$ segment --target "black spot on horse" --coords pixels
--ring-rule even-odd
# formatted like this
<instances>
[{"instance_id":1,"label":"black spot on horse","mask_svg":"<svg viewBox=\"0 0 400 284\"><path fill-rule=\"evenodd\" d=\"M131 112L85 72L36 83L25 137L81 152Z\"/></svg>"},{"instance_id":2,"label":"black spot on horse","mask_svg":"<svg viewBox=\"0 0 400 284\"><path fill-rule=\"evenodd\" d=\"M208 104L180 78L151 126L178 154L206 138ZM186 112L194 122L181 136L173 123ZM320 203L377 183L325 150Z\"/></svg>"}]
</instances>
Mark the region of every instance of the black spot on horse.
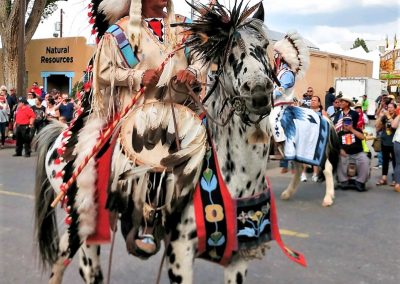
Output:
<instances>
[{"instance_id":1,"label":"black spot on horse","mask_svg":"<svg viewBox=\"0 0 400 284\"><path fill-rule=\"evenodd\" d=\"M229 183L231 179L231 176L229 175L227 175L225 179L226 182Z\"/></svg>"},{"instance_id":2,"label":"black spot on horse","mask_svg":"<svg viewBox=\"0 0 400 284\"><path fill-rule=\"evenodd\" d=\"M92 262L92 259L90 258L88 258L88 263L91 268L93 264Z\"/></svg>"},{"instance_id":3,"label":"black spot on horse","mask_svg":"<svg viewBox=\"0 0 400 284\"><path fill-rule=\"evenodd\" d=\"M242 172L245 173L246 171L245 167L243 165L242 167Z\"/></svg>"},{"instance_id":4,"label":"black spot on horse","mask_svg":"<svg viewBox=\"0 0 400 284\"><path fill-rule=\"evenodd\" d=\"M182 283L182 276L178 275L176 275L174 274L172 269L169 269L168 271L168 275L171 282L172 283Z\"/></svg>"},{"instance_id":5,"label":"black spot on horse","mask_svg":"<svg viewBox=\"0 0 400 284\"><path fill-rule=\"evenodd\" d=\"M54 275L54 272L52 272L50 276L50 280Z\"/></svg>"},{"instance_id":6,"label":"black spot on horse","mask_svg":"<svg viewBox=\"0 0 400 284\"><path fill-rule=\"evenodd\" d=\"M256 179L259 179L261 175L261 171L259 171L256 177Z\"/></svg>"},{"instance_id":7,"label":"black spot on horse","mask_svg":"<svg viewBox=\"0 0 400 284\"><path fill-rule=\"evenodd\" d=\"M101 249L100 245L98 246L97 247L97 252L96 253L98 257L100 254Z\"/></svg>"},{"instance_id":8,"label":"black spot on horse","mask_svg":"<svg viewBox=\"0 0 400 284\"><path fill-rule=\"evenodd\" d=\"M83 265L86 266L87 266L88 262L85 256L82 257Z\"/></svg>"},{"instance_id":9,"label":"black spot on horse","mask_svg":"<svg viewBox=\"0 0 400 284\"><path fill-rule=\"evenodd\" d=\"M93 283L95 284L98 284L103 283L103 275L101 270L100 270L96 273L95 278Z\"/></svg>"},{"instance_id":10,"label":"black spot on horse","mask_svg":"<svg viewBox=\"0 0 400 284\"><path fill-rule=\"evenodd\" d=\"M236 283L238 284L242 284L243 282L243 277L241 273L239 271L236 275Z\"/></svg>"},{"instance_id":11,"label":"black spot on horse","mask_svg":"<svg viewBox=\"0 0 400 284\"><path fill-rule=\"evenodd\" d=\"M242 60L244 59L246 55L245 52L243 52L240 57L241 61Z\"/></svg>"},{"instance_id":12,"label":"black spot on horse","mask_svg":"<svg viewBox=\"0 0 400 284\"><path fill-rule=\"evenodd\" d=\"M250 181L248 181L246 185L246 189L250 189L252 182Z\"/></svg>"},{"instance_id":13,"label":"black spot on horse","mask_svg":"<svg viewBox=\"0 0 400 284\"><path fill-rule=\"evenodd\" d=\"M248 70L246 66L243 71L243 74L247 73Z\"/></svg>"},{"instance_id":14,"label":"black spot on horse","mask_svg":"<svg viewBox=\"0 0 400 284\"><path fill-rule=\"evenodd\" d=\"M197 237L197 232L198 231L194 230L188 234L188 240L189 240L193 239Z\"/></svg>"},{"instance_id":15,"label":"black spot on horse","mask_svg":"<svg viewBox=\"0 0 400 284\"><path fill-rule=\"evenodd\" d=\"M174 253L172 253L169 257L169 261L172 265L174 263L176 258Z\"/></svg>"},{"instance_id":16,"label":"black spot on horse","mask_svg":"<svg viewBox=\"0 0 400 284\"><path fill-rule=\"evenodd\" d=\"M79 271L79 273L82 279L85 280L83 270L80 266Z\"/></svg>"}]
</instances>

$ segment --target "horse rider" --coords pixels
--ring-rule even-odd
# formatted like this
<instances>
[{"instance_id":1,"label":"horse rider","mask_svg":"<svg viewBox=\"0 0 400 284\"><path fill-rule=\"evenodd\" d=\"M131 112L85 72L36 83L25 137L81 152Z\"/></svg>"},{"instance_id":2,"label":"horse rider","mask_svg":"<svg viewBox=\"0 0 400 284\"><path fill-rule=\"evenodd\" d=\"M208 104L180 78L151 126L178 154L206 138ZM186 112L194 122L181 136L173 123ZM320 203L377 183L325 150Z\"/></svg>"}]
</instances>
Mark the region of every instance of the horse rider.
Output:
<instances>
[{"instance_id":1,"label":"horse rider","mask_svg":"<svg viewBox=\"0 0 400 284\"><path fill-rule=\"evenodd\" d=\"M116 112L121 112L131 101L132 97L136 95L145 86L145 92L136 105L161 100L182 103L187 99L186 83L193 87L201 80L203 72L206 68L202 64L191 57L185 49L179 49L166 64L164 70L159 68L169 54L175 50L183 40L182 28L169 26L172 23L189 21L189 19L175 14L172 0L125 0L130 1L129 14L127 10L121 15L130 15L118 19L121 13L115 13L115 8L109 0L103 0L99 7L110 23L117 22L108 29L99 42L94 60L93 71L94 111L92 117L112 118ZM145 228L140 239L135 241L137 246L148 254L152 254L156 250L152 235L151 222L146 222ZM174 88L168 88L168 95L166 91L167 87L157 86L160 77L169 79L174 78ZM117 216L111 212L111 227ZM98 126L99 131L105 125L105 121Z\"/></svg>"}]
</instances>

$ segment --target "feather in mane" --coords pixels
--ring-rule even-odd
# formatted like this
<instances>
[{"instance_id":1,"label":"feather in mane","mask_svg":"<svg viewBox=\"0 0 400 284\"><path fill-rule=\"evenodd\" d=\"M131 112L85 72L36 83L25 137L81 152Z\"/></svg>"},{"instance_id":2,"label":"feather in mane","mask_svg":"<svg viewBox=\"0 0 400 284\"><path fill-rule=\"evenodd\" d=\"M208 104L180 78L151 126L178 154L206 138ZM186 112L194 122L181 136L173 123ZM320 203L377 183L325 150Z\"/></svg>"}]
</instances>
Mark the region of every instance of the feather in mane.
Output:
<instances>
[{"instance_id":1,"label":"feather in mane","mask_svg":"<svg viewBox=\"0 0 400 284\"><path fill-rule=\"evenodd\" d=\"M246 4L242 10L243 1L235 2L234 6L231 11L217 1L212 7L198 2L193 4L186 0L187 4L192 7L196 14L197 18L191 23L177 23L172 26L181 26L187 29L186 33L190 35L189 39L184 44L191 48L191 52L205 62L218 61L224 64L231 49L233 40L236 32L248 22L248 18L259 6L261 2L250 7Z\"/></svg>"}]
</instances>

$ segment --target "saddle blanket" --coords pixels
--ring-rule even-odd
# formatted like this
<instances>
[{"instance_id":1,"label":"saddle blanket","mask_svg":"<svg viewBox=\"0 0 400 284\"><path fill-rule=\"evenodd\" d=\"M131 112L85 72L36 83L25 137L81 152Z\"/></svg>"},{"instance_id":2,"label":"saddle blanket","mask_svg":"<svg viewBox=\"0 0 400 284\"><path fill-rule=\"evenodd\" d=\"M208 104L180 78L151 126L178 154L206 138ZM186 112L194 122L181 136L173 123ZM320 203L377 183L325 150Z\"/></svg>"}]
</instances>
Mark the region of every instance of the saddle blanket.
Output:
<instances>
[{"instance_id":1,"label":"saddle blanket","mask_svg":"<svg viewBox=\"0 0 400 284\"><path fill-rule=\"evenodd\" d=\"M321 114L310 109L293 106L278 107L281 109L277 117L278 125L284 131L285 141L284 154L286 160L293 160L316 166L320 166L325 163L326 157L325 149L329 139L329 131L330 129L328 120L324 118ZM277 125L274 125L273 129L275 129Z\"/></svg>"},{"instance_id":2,"label":"saddle blanket","mask_svg":"<svg viewBox=\"0 0 400 284\"><path fill-rule=\"evenodd\" d=\"M285 255L293 261L301 265L306 266L306 261L303 255L286 247L283 242L279 233L278 223L273 192L272 192L268 178L267 181L267 187L265 191L257 195L246 198L242 198L236 199L231 196L222 176L218 162L214 145L208 134L208 140L211 147L206 153L199 182L194 193L194 202L198 241L198 256L204 259L218 263L225 266L229 264L234 252L250 249L257 249L262 243L275 240Z\"/></svg>"}]
</instances>

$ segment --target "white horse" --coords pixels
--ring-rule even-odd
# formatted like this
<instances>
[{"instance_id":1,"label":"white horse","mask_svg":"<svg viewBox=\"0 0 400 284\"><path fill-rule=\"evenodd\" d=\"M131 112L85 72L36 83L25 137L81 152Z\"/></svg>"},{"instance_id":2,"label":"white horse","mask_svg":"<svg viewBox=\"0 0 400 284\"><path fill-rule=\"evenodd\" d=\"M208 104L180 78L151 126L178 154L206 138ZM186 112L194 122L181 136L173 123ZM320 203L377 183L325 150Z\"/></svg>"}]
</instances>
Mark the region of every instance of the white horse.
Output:
<instances>
[{"instance_id":1,"label":"white horse","mask_svg":"<svg viewBox=\"0 0 400 284\"><path fill-rule=\"evenodd\" d=\"M327 207L332 205L335 197L334 188L334 178L333 174L338 164L339 152L338 138L334 127L329 119L309 109L293 106L293 93L288 96L283 96L279 98L274 98L274 109L273 111L275 119L271 115L270 120L275 120L278 115L281 125L286 137L283 153L289 155L288 159L294 161L295 167L295 172L289 185L281 194L281 199L286 200L290 199L296 192L299 186L301 173L303 169L303 163L310 164L321 167L326 183L326 190L322 206Z\"/></svg>"},{"instance_id":2,"label":"white horse","mask_svg":"<svg viewBox=\"0 0 400 284\"><path fill-rule=\"evenodd\" d=\"M268 120L264 119L270 112L272 108L273 74L266 51L269 42L263 26L263 16L262 6L253 19L246 18L256 9L250 9L240 12L241 4L228 11L218 3L211 10L199 4L194 7L202 16L197 23L185 25L192 33L192 39L187 42L206 62L218 64L216 87L207 103L208 114L216 120L227 120L225 127L209 120L210 128L223 178L229 190L231 198L248 198L263 193L267 186L265 179L269 148L269 143L249 144L249 137L253 136L255 128L260 133L269 131ZM103 279L99 259L100 249L99 245L85 245L84 235L79 229L79 221L58 239L56 218L50 204L54 197L53 186L50 181L65 169L70 171L74 164L64 161L53 163L57 154L56 147L49 151L52 144L64 138L58 136L63 129L58 125L51 125L40 133L38 149L39 153L36 187L36 226L39 249L43 263L52 266L52 272L49 283L61 283L66 266L72 256L71 250L80 251L80 273L86 283L101 283ZM192 195L194 188L182 197L180 206L175 206L167 216L160 234L167 239L167 252L168 275L171 283L192 283L194 258L198 257L198 239ZM122 213L121 224L129 251L130 243L134 242L135 234L129 233L133 230L137 233L132 194L136 180L131 183L122 180L124 175L118 175L110 182L114 184L122 184L118 191L113 193L114 199L121 201L118 210ZM234 252L225 268L225 283L243 283L247 274L248 258L244 257L238 252ZM81 210L72 204L67 210L72 218ZM75 191L77 199L80 190L76 186L70 189L72 198ZM111 171L116 172L121 165L114 163ZM263 253L265 246L261 245L258 250ZM189 185L193 187L196 181L190 181ZM68 145L64 145L68 152Z\"/></svg>"}]
</instances>

